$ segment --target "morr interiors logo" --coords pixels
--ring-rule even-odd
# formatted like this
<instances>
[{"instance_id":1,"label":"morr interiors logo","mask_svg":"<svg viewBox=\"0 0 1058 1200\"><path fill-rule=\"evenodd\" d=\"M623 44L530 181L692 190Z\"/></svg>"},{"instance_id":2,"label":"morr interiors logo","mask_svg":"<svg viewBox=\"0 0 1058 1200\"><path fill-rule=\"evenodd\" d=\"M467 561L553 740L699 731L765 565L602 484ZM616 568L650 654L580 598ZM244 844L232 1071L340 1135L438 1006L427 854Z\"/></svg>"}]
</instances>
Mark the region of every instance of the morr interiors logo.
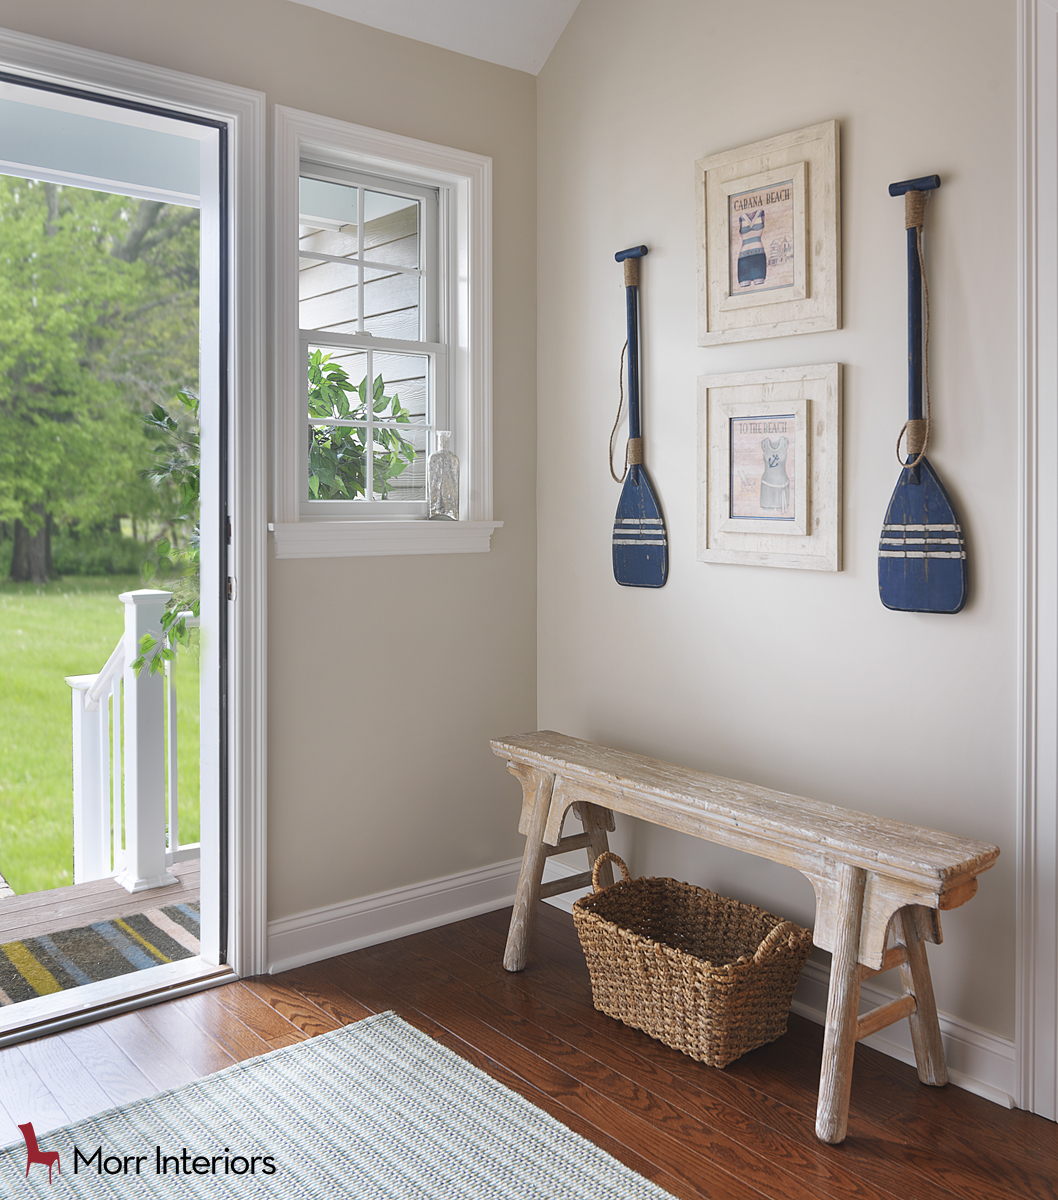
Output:
<instances>
[{"instance_id":1,"label":"morr interiors logo","mask_svg":"<svg viewBox=\"0 0 1058 1200\"><path fill-rule=\"evenodd\" d=\"M61 1166L59 1153L55 1151L40 1151L32 1122L18 1126L26 1143L27 1153L26 1175L29 1175L30 1166L35 1163L48 1166L50 1184L52 1180L52 1166L57 1166L61 1175Z\"/></svg>"},{"instance_id":2,"label":"morr interiors logo","mask_svg":"<svg viewBox=\"0 0 1058 1200\"><path fill-rule=\"evenodd\" d=\"M73 1174L94 1172L99 1175L138 1175L150 1173L151 1167L156 1175L228 1175L243 1176L272 1175L278 1173L275 1158L268 1154L233 1154L227 1146L218 1154L198 1154L185 1147L176 1153L166 1154L160 1146L150 1147L151 1152L142 1154L106 1154L102 1145L90 1153L73 1146ZM61 1172L60 1154L56 1151L40 1149L32 1122L17 1126L25 1139L27 1151L26 1176L34 1163L48 1167L50 1184L54 1166Z\"/></svg>"}]
</instances>

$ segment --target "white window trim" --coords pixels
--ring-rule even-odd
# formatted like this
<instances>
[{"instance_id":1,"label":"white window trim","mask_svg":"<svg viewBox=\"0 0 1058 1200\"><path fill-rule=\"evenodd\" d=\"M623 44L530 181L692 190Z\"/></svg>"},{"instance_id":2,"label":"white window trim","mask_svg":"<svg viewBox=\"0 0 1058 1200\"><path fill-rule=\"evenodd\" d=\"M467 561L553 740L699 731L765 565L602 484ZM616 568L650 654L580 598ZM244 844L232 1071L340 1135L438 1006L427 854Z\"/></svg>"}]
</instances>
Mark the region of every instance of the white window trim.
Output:
<instances>
[{"instance_id":1,"label":"white window trim","mask_svg":"<svg viewBox=\"0 0 1058 1200\"><path fill-rule=\"evenodd\" d=\"M491 158L279 106L275 107L273 260L275 265L274 360L274 522L270 525L278 558L297 558L488 551L492 531L503 523L492 520L492 345ZM449 325L455 453L460 457L465 511L458 522L411 519L343 519L333 516L306 517L301 513L299 453L304 415L301 402L296 230L298 225L300 164L303 158L446 187L451 203L449 267L453 288L453 310Z\"/></svg>"}]
</instances>

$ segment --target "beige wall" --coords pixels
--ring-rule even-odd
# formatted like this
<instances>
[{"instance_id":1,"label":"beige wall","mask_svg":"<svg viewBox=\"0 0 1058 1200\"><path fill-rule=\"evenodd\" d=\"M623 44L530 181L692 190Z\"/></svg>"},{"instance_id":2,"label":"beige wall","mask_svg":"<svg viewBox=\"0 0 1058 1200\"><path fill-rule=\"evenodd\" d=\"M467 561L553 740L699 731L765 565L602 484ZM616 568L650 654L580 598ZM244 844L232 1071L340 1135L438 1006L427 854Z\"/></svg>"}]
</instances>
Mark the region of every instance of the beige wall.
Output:
<instances>
[{"instance_id":1,"label":"beige wall","mask_svg":"<svg viewBox=\"0 0 1058 1200\"><path fill-rule=\"evenodd\" d=\"M507 859L521 852L516 831L518 804L486 742L490 736L533 727L535 704L535 81L532 76L377 31L283 0L91 0L6 0L1 20L8 28L264 91L268 101L492 156L494 173L494 388L495 517L505 522L488 554L272 562L269 575L269 915L272 919Z\"/></svg>"},{"instance_id":2,"label":"beige wall","mask_svg":"<svg viewBox=\"0 0 1058 1200\"><path fill-rule=\"evenodd\" d=\"M1004 1037L1013 1035L1016 513L1014 0L889 0L883 5L765 0L749 9L689 0L584 0L538 79L388 35L282 0L92 0L6 0L6 27L266 91L268 100L494 156L496 517L505 521L488 555L273 562L269 596L270 918L506 859L521 849L514 832L518 790L486 749L488 736L534 726L534 670L539 684L538 723L776 787L997 842L1005 852L972 904L945 917L946 947L932 956L941 1008ZM845 327L843 331L699 350L695 344L694 159L834 116L842 123ZM845 572L836 575L700 564L695 561L695 378L697 374L830 361L845 363ZM900 202L887 197L888 182L936 170L945 182L930 208L936 462L969 531L972 600L957 618L887 613L876 599L876 538L897 471L892 445L905 412L903 235ZM618 493L603 459L614 408L625 299L613 251L643 241L652 248L642 273L647 459L669 523L672 571L662 592L618 588L611 578L610 529ZM646 827L620 834L638 870L699 881L811 922L812 889L796 874ZM398 657L416 663L408 681L379 702L362 685ZM535 567L539 566L539 657L534 639ZM533 454L538 368L540 469ZM436 680L451 680L451 700L430 697ZM540 247L539 349L535 292L537 233Z\"/></svg>"},{"instance_id":3,"label":"beige wall","mask_svg":"<svg viewBox=\"0 0 1058 1200\"><path fill-rule=\"evenodd\" d=\"M739 6L684 0L584 0L538 79L539 214L539 725L836 803L996 842L1004 853L971 904L945 917L945 946L931 955L941 1009L1004 1037L1013 1036L1016 592L1015 0L886 0L885 4L773 0ZM845 571L835 574L698 563L695 556L696 375L831 361L845 363ZM694 159L833 117L841 123L844 283L843 331L697 349ZM935 434L930 451L968 532L973 593L957 617L891 613L877 599L876 554L880 525L898 473L893 444L906 412L904 205L886 194L889 182L933 172L944 182L929 208ZM616 407L618 358L624 335L624 295L615 250L647 242L641 286L646 457L670 530L671 577L663 591L620 588L611 578L610 531L619 492L606 473L606 443ZM638 871L694 880L812 923L812 888L794 872L645 826L621 835Z\"/></svg>"}]
</instances>

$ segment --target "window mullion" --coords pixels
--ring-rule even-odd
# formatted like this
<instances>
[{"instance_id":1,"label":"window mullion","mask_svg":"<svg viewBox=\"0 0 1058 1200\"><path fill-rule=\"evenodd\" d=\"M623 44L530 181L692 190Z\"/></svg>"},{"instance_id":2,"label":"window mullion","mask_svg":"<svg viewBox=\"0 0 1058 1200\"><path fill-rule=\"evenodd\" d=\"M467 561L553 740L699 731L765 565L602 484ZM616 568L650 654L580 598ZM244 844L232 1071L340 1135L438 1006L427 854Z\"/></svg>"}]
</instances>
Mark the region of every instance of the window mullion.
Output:
<instances>
[{"instance_id":1,"label":"window mullion","mask_svg":"<svg viewBox=\"0 0 1058 1200\"><path fill-rule=\"evenodd\" d=\"M358 331L362 334L365 330L365 319L364 306L365 300L364 261L365 203L365 197L363 188L357 188L357 200L358 204L357 215L357 266L358 286Z\"/></svg>"},{"instance_id":2,"label":"window mullion","mask_svg":"<svg viewBox=\"0 0 1058 1200\"><path fill-rule=\"evenodd\" d=\"M448 355L442 352L431 357L432 373L433 377L431 382L433 407L430 417L432 431L441 430L453 431L448 383Z\"/></svg>"},{"instance_id":3,"label":"window mullion","mask_svg":"<svg viewBox=\"0 0 1058 1200\"><path fill-rule=\"evenodd\" d=\"M377 352L402 353L425 355L444 353L446 349L442 344L376 337L369 333L359 334L345 334L328 330L300 329L299 334L303 340L316 345L338 348L365 349L369 347Z\"/></svg>"},{"instance_id":4,"label":"window mullion","mask_svg":"<svg viewBox=\"0 0 1058 1200\"><path fill-rule=\"evenodd\" d=\"M322 252L299 249L299 257L311 259L323 262L331 262L346 266L357 265L358 259L345 256L327 254ZM424 269L407 267L396 264L389 264L366 259L362 265L367 268L399 274L421 276L425 274Z\"/></svg>"},{"instance_id":5,"label":"window mullion","mask_svg":"<svg viewBox=\"0 0 1058 1200\"><path fill-rule=\"evenodd\" d=\"M373 487L373 406L372 391L373 369L373 351L368 346L366 360L366 410L364 480L364 500L370 502L374 500ZM357 187L358 206L357 215L357 261L358 313L357 328L362 335L365 331L365 271L364 262L365 252L366 198L364 188Z\"/></svg>"},{"instance_id":6,"label":"window mullion","mask_svg":"<svg viewBox=\"0 0 1058 1200\"><path fill-rule=\"evenodd\" d=\"M374 352L370 347L367 352L366 401L367 421L365 447L365 500L374 501L374 410L373 393L374 363L373 358Z\"/></svg>"}]
</instances>

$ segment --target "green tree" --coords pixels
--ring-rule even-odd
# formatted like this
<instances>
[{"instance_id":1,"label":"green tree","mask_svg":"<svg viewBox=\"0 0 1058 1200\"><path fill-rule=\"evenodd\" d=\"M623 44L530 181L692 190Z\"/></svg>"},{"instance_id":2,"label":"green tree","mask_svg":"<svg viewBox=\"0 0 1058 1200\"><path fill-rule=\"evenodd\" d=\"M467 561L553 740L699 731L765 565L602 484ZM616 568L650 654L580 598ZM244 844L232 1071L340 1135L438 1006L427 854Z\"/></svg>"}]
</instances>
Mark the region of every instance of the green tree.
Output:
<instances>
[{"instance_id":1,"label":"green tree","mask_svg":"<svg viewBox=\"0 0 1058 1200\"><path fill-rule=\"evenodd\" d=\"M139 417L142 410L175 389L197 383L197 212L151 202L131 201L126 197L0 176L0 519L14 531L12 578L43 582L51 575L50 536L55 522L111 523L116 515L149 516L158 512L159 495L141 475L150 460L150 445Z\"/></svg>"}]
</instances>

